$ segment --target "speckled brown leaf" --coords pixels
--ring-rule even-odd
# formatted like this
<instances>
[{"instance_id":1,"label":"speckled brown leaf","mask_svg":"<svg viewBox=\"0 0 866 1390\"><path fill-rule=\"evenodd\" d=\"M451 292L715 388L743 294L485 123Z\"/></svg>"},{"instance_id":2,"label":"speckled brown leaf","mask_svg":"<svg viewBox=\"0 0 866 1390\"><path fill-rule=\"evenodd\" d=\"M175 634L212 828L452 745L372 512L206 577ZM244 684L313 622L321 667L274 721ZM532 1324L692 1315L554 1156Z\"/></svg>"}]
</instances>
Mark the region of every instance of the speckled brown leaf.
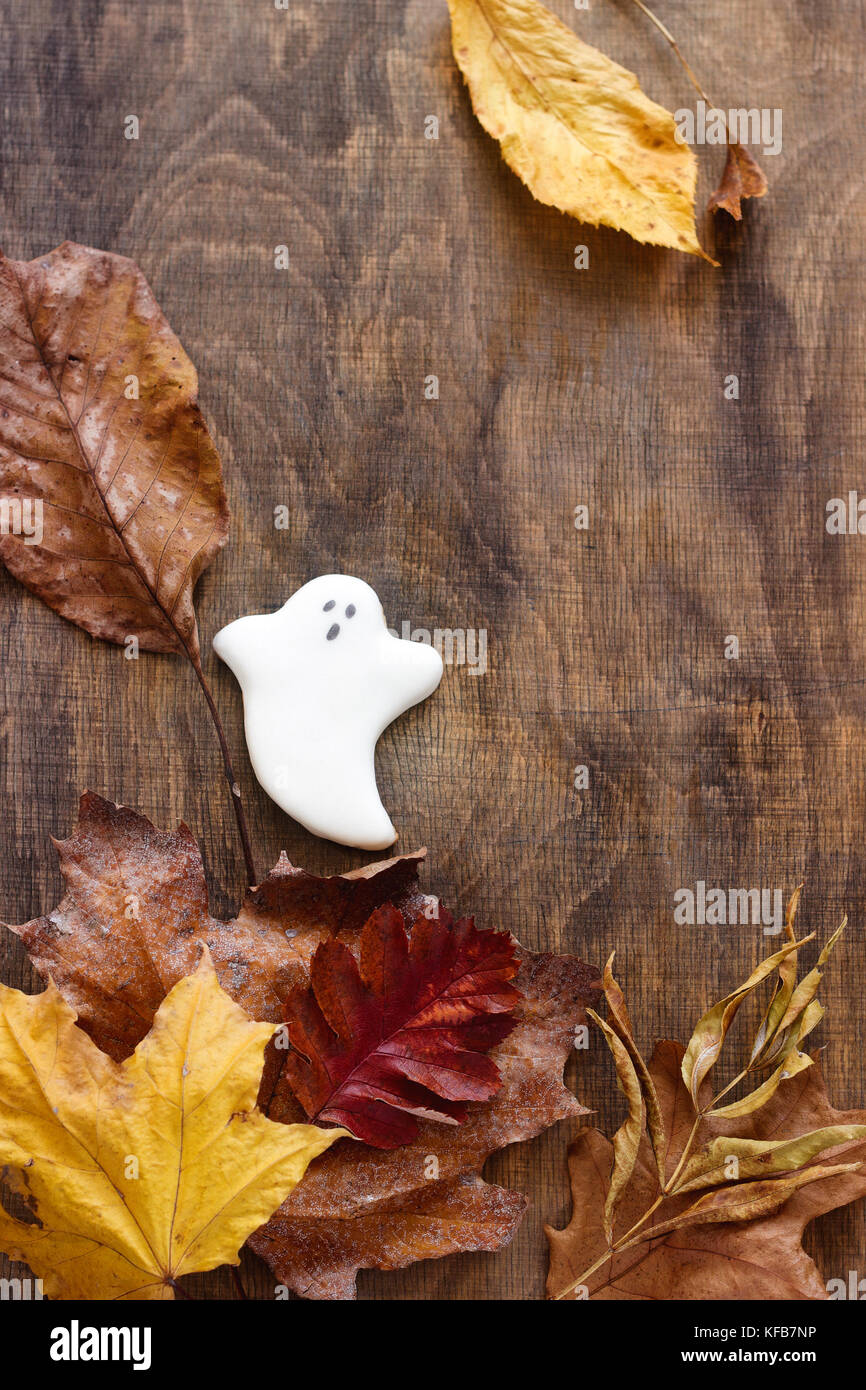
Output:
<instances>
[{"instance_id":1,"label":"speckled brown leaf","mask_svg":"<svg viewBox=\"0 0 866 1390\"><path fill-rule=\"evenodd\" d=\"M37 971L53 980L78 1015L78 1022L112 1058L123 1061L146 1034L159 1004L175 982L195 968L201 942L207 942L222 987L257 1021L282 1022L284 1001L292 989L307 982L309 961L318 943L344 930L359 930L375 907L387 899L406 912L419 909L425 900L417 885L417 867L425 852L381 862L344 876L320 878L293 867L284 856L262 885L249 895L236 920L225 924L211 917L201 855L189 829L182 823L175 832L159 832L146 817L88 792L81 797L78 824L70 839L55 842L68 892L51 914L8 928L21 938Z\"/></svg>"},{"instance_id":2,"label":"speckled brown leaf","mask_svg":"<svg viewBox=\"0 0 866 1390\"><path fill-rule=\"evenodd\" d=\"M373 910L389 900L411 921L431 903L416 883L421 853L385 861L344 876L320 878L292 867L285 858L248 897L235 921L223 924L210 916L201 858L189 830L161 833L136 812L85 793L75 833L57 846L69 892L54 912L12 929L22 938L38 971L52 978L94 1040L117 1060L127 1056L148 1030L153 1014L169 988L194 967L201 942L207 942L222 986L253 1018L281 1022L285 997L308 981L311 956L321 942L334 936L356 951L362 928ZM270 1263L279 1282L310 1298L351 1298L358 1268L394 1268L461 1250L494 1250L511 1238L526 1207L525 1197L482 1182L480 1171L489 1153L539 1133L558 1119L585 1113L560 1079L586 1004L597 1000L597 972L575 958L519 952L517 1027L492 1053L503 1083L492 1102L470 1105L468 1119L459 1128L423 1121L412 1145L386 1153L344 1140L309 1169L302 1188L254 1238L254 1249ZM270 1047L258 1104L273 1119L291 1124L303 1115L279 1068L284 1053Z\"/></svg>"},{"instance_id":3,"label":"speckled brown leaf","mask_svg":"<svg viewBox=\"0 0 866 1390\"><path fill-rule=\"evenodd\" d=\"M751 1221L687 1226L624 1251L588 1278L589 1297L605 1300L825 1299L826 1291L819 1272L801 1246L804 1227L816 1217L866 1195L866 1172L845 1173L801 1186L773 1213ZM603 1213L612 1152L610 1142L596 1129L581 1130L568 1152L573 1205L572 1219L564 1230L547 1229L550 1246L549 1296L553 1297L592 1264L605 1248ZM763 1109L736 1121L706 1120L699 1133L700 1144L719 1136L780 1140L824 1127L866 1123L866 1112L836 1112L825 1094L820 1065L814 1065L782 1084ZM650 1066L670 1142L667 1155L668 1171L673 1171L690 1131L694 1113L680 1070L684 1049L667 1041L657 1046ZM659 1190L649 1143L645 1140L630 1188L619 1207L615 1234L621 1235L647 1210ZM866 1161L866 1142L842 1144L821 1156L821 1167ZM688 1192L666 1200L651 1218L653 1227L675 1218L694 1202L696 1193Z\"/></svg>"},{"instance_id":4,"label":"speckled brown leaf","mask_svg":"<svg viewBox=\"0 0 866 1390\"><path fill-rule=\"evenodd\" d=\"M192 595L195 581L228 537L228 514L219 458L197 404L197 375L136 264L126 258L67 242L52 252L27 263L0 257L0 496L10 516L0 533L0 556L12 574L55 610L97 638L119 643L134 635L142 649L200 656ZM42 505L43 531L39 544L21 534L15 510L38 502Z\"/></svg>"}]
</instances>

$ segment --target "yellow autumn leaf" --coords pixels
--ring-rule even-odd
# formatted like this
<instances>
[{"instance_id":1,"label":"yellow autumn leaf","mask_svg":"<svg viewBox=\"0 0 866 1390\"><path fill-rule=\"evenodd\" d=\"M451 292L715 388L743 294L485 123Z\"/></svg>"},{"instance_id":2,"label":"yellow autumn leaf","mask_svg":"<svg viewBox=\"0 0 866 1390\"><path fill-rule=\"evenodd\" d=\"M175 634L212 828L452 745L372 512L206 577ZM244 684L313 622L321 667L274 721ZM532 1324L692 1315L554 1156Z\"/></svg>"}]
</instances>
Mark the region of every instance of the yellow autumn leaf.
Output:
<instances>
[{"instance_id":1,"label":"yellow autumn leaf","mask_svg":"<svg viewBox=\"0 0 866 1390\"><path fill-rule=\"evenodd\" d=\"M536 0L449 0L454 55L468 85L474 110L484 129L500 142L503 157L539 200L592 225L606 225L625 231L638 241L686 251L708 259L697 240L694 217L697 165L692 149L676 140L673 115L646 97L634 75L582 41Z\"/></svg>"},{"instance_id":2,"label":"yellow autumn leaf","mask_svg":"<svg viewBox=\"0 0 866 1390\"><path fill-rule=\"evenodd\" d=\"M720 1186L733 1178L737 1181L755 1178L766 1178L803 1168L814 1158L830 1149L866 1138L866 1126L851 1124L824 1127L790 1138L774 1140L734 1137L716 1137L686 1165L679 1180L672 1190L678 1194L703 1188ZM731 1160L735 1160L736 1172L731 1175Z\"/></svg>"},{"instance_id":3,"label":"yellow autumn leaf","mask_svg":"<svg viewBox=\"0 0 866 1390\"><path fill-rule=\"evenodd\" d=\"M743 984L708 1010L698 1022L689 1041L681 1066L683 1080L697 1109L699 1105L700 1090L704 1080L717 1061L732 1023L745 999L775 971L785 959L813 938L808 936L800 940L790 941L760 964Z\"/></svg>"},{"instance_id":4,"label":"yellow autumn leaf","mask_svg":"<svg viewBox=\"0 0 866 1390\"><path fill-rule=\"evenodd\" d=\"M265 1047L277 1028L252 1021L221 988L206 952L195 973L180 981L161 1004L148 1035L122 1065L105 1056L76 1024L76 1016L51 982L43 994L33 997L0 985L0 1164L11 1167L11 1187L27 1197L39 1225L15 1219L0 1207L0 1249L31 1266L50 1298L171 1300L178 1277L238 1261L238 1250L250 1234L265 1222L302 1178L310 1162L347 1131L271 1122L255 1109Z\"/></svg>"}]
</instances>

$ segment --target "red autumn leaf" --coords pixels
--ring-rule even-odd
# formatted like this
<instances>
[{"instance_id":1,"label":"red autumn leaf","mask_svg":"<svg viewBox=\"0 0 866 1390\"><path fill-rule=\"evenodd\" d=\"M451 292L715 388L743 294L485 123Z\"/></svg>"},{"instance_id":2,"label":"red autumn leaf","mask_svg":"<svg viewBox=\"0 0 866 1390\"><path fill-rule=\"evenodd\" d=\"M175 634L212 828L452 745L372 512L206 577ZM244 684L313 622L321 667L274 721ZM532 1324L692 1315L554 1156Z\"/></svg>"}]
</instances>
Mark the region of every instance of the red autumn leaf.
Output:
<instances>
[{"instance_id":1,"label":"red autumn leaf","mask_svg":"<svg viewBox=\"0 0 866 1390\"><path fill-rule=\"evenodd\" d=\"M510 982L519 969L510 935L476 929L471 918L455 922L440 908L435 917L417 916L408 938L401 913L388 903L369 917L360 937L360 963L345 944L333 939L319 945L311 962L310 988L296 990L287 1001L286 1016L291 1047L285 1061L285 1078L311 1118L344 1126L367 1144L387 1150L412 1142L418 1129L416 1116L456 1124L466 1119L465 1101L486 1101L501 1088L498 1066L483 1053L500 1042L516 1027L512 1012L520 994Z\"/></svg>"}]
</instances>

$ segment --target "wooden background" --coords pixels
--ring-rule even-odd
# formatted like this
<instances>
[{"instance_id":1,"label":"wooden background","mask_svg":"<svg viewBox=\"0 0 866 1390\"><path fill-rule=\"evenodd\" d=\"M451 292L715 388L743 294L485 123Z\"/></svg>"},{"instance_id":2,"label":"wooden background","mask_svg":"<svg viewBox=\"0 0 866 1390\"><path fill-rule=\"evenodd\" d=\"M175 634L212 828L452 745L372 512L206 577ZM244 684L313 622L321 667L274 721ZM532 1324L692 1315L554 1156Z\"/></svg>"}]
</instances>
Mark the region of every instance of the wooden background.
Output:
<instances>
[{"instance_id":1,"label":"wooden background","mask_svg":"<svg viewBox=\"0 0 866 1390\"><path fill-rule=\"evenodd\" d=\"M0 24L0 242L10 256L32 258L68 238L135 257L200 371L202 405L222 454L233 515L232 543L199 585L202 642L232 617L277 607L300 582L329 569L359 574L375 586L391 623L488 630L489 672L449 667L438 696L387 731L379 750L380 785L405 847L430 846L426 883L450 904L517 933L528 946L571 950L599 963L614 946L641 1037L684 1034L708 1000L743 978L767 943L756 928L675 927L673 893L696 882L789 889L805 878L802 926L827 934L847 909L852 923L825 988L827 1067L837 1105L866 1099L863 998L866 775L866 538L827 535L825 501L866 484L863 462L864 210L862 143L863 10L857 0L658 0L659 9L718 104L783 108L783 153L765 161L771 193L736 226L722 215L714 236L721 269L579 225L534 203L476 123L450 55L445 0L292 0L286 13L267 0L77 0L60 6L3 0ZM83 787L129 803L165 826L185 817L202 843L217 912L234 909L244 877L215 738L192 674L181 661L144 655L137 663L68 625L3 574L0 637L1 916L16 922L50 908L62 890L48 835L68 832ZM566 1216L565 1125L490 1162L487 1174L530 1192L533 1206L512 1246L498 1255L455 1258L360 1279L361 1298L536 1299L547 1267L541 1222ZM593 0L589 13L549 0L582 36L639 73L646 91L673 110L692 99L672 53L629 0ZM238 688L210 653L206 659L236 754L261 864L285 848L293 860L332 873L371 858L308 837L257 790L243 751ZM864 1204L820 1221L808 1237L826 1277L864 1274ZM583 1063L575 1085L606 1127L621 1113L600 1046ZM4 979L34 987L20 947L5 941ZM701 208L723 162L712 147L701 151ZM273 1284L252 1258L244 1277L265 1298ZM200 1281L211 1296L233 1297L228 1277ZM573 790L573 768L590 766L589 791ZM589 505L590 531L573 529L576 504ZM724 660L725 635L739 635L741 659ZM728 373L740 376L741 400L723 399ZM140 140L123 138L126 115L140 116ZM274 270L276 245L290 247L289 272ZM290 530L273 529L277 505L290 507ZM426 116L439 116L439 142L423 138ZM576 244L589 246L589 270L573 268ZM439 376L440 400L425 400L424 378Z\"/></svg>"}]
</instances>

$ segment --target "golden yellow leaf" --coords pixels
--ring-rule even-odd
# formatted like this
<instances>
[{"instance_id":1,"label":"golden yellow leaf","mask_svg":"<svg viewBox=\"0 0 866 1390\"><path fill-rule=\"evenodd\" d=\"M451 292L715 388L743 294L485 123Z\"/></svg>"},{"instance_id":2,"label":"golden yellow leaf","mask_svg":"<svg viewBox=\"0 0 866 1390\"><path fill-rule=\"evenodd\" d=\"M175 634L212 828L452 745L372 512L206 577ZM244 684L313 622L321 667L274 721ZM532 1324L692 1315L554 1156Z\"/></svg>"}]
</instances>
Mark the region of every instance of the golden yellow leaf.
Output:
<instances>
[{"instance_id":1,"label":"golden yellow leaf","mask_svg":"<svg viewBox=\"0 0 866 1390\"><path fill-rule=\"evenodd\" d=\"M824 1127L795 1137L769 1141L739 1137L721 1137L713 1139L700 1153L690 1160L673 1190L678 1193L719 1186L733 1180L738 1181L755 1178L766 1178L802 1168L816 1156L833 1148L866 1138L866 1126L853 1124ZM736 1172L732 1175L729 1165L732 1159L736 1160Z\"/></svg>"},{"instance_id":2,"label":"golden yellow leaf","mask_svg":"<svg viewBox=\"0 0 866 1390\"><path fill-rule=\"evenodd\" d=\"M813 1058L800 1050L800 1044L818 1025L824 1016L825 1010L818 1000L812 1000L803 1013L798 1027L789 1041L774 1072L754 1091L727 1106L715 1107L708 1113L718 1118L740 1118L753 1112L764 1105L775 1093L781 1083L813 1065Z\"/></svg>"},{"instance_id":3,"label":"golden yellow leaf","mask_svg":"<svg viewBox=\"0 0 866 1390\"><path fill-rule=\"evenodd\" d=\"M780 1022L786 1011L797 980L797 952L793 951L781 960L778 967L779 978L769 1001L756 1037L749 1061L749 1069L759 1064L773 1042ZM786 913L785 930L788 943L793 944L796 940L794 922L800 901L803 885L799 884L790 898Z\"/></svg>"},{"instance_id":4,"label":"golden yellow leaf","mask_svg":"<svg viewBox=\"0 0 866 1390\"><path fill-rule=\"evenodd\" d=\"M581 40L536 0L449 0L454 56L468 84L473 107L484 129L500 142L503 157L540 202L556 207L590 225L604 224L625 231L639 242L661 245L706 257L697 239L693 217L697 167L692 149L676 141L673 115L644 95L635 76Z\"/></svg>"},{"instance_id":5,"label":"golden yellow leaf","mask_svg":"<svg viewBox=\"0 0 866 1390\"><path fill-rule=\"evenodd\" d=\"M786 958L811 939L811 935L799 941L791 941L760 964L743 984L708 1010L697 1024L687 1047L682 1064L683 1079L696 1107L704 1079L717 1061L731 1025L741 1005L748 996L773 973Z\"/></svg>"},{"instance_id":6,"label":"golden yellow leaf","mask_svg":"<svg viewBox=\"0 0 866 1390\"><path fill-rule=\"evenodd\" d=\"M207 952L194 973L178 982L160 1006L148 1035L122 1065L105 1056L76 1024L76 1016L51 982L44 993L33 997L0 985L0 1165L11 1165L13 1188L26 1194L39 1225L17 1220L0 1208L0 1249L31 1266L50 1298L121 1299L171 1299L179 1276L237 1262L239 1248L298 1184L310 1162L347 1131L271 1122L255 1109L265 1049L277 1026L252 1022L221 988Z\"/></svg>"}]
</instances>

